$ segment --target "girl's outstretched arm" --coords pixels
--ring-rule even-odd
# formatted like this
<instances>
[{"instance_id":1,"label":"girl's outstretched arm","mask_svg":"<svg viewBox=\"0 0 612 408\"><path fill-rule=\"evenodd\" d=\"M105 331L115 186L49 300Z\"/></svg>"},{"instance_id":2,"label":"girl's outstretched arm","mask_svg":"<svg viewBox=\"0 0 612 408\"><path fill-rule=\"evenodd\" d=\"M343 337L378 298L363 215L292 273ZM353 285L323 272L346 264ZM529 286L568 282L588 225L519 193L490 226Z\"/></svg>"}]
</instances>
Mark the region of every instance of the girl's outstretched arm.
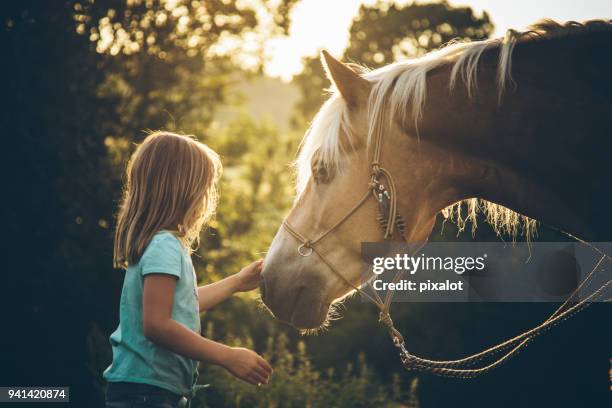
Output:
<instances>
[{"instance_id":1,"label":"girl's outstretched arm","mask_svg":"<svg viewBox=\"0 0 612 408\"><path fill-rule=\"evenodd\" d=\"M247 349L230 347L203 337L171 318L176 280L174 276L166 274L150 274L145 276L144 282L143 305L143 328L144 334L149 340L166 348L173 352L195 360L202 361L222 366L238 378L256 385L267 383L272 370L271 366L255 352Z\"/></svg>"},{"instance_id":2,"label":"girl's outstretched arm","mask_svg":"<svg viewBox=\"0 0 612 408\"><path fill-rule=\"evenodd\" d=\"M244 292L256 289L259 285L261 281L261 273L263 265L263 260L261 259L250 264L237 273L214 283L198 287L199 307L201 311L206 310L225 300L237 292Z\"/></svg>"}]
</instances>

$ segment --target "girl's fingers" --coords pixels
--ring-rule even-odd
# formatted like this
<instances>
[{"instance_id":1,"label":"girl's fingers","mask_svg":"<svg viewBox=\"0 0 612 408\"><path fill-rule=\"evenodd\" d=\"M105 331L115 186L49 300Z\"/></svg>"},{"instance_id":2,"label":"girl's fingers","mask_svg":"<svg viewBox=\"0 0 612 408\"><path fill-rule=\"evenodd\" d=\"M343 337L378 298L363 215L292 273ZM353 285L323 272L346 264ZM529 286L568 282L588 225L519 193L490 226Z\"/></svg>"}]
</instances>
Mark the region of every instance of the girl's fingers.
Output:
<instances>
[{"instance_id":1,"label":"girl's fingers","mask_svg":"<svg viewBox=\"0 0 612 408\"><path fill-rule=\"evenodd\" d=\"M257 360L258 363L260 367L261 367L269 374L271 374L273 370L271 366L266 360L261 357L260 356Z\"/></svg>"},{"instance_id":2,"label":"girl's fingers","mask_svg":"<svg viewBox=\"0 0 612 408\"><path fill-rule=\"evenodd\" d=\"M259 383L259 381L254 377L250 375L246 376L242 379L249 383L253 385L258 385Z\"/></svg>"},{"instance_id":3,"label":"girl's fingers","mask_svg":"<svg viewBox=\"0 0 612 408\"><path fill-rule=\"evenodd\" d=\"M269 381L269 377L265 375L261 375L257 374L256 377L258 381L258 383L265 384L267 384Z\"/></svg>"},{"instance_id":4,"label":"girl's fingers","mask_svg":"<svg viewBox=\"0 0 612 408\"><path fill-rule=\"evenodd\" d=\"M255 368L254 366L254 372L255 372L260 376L266 379L266 383L269 379L270 375L270 373L260 366L256 366Z\"/></svg>"},{"instance_id":5,"label":"girl's fingers","mask_svg":"<svg viewBox=\"0 0 612 408\"><path fill-rule=\"evenodd\" d=\"M258 378L256 377L252 371L245 373L243 377L241 377L243 380L254 385L256 385L260 382Z\"/></svg>"},{"instance_id":6,"label":"girl's fingers","mask_svg":"<svg viewBox=\"0 0 612 408\"><path fill-rule=\"evenodd\" d=\"M254 385L267 384L267 378L254 372L252 372L249 376L250 382L254 384Z\"/></svg>"}]
</instances>

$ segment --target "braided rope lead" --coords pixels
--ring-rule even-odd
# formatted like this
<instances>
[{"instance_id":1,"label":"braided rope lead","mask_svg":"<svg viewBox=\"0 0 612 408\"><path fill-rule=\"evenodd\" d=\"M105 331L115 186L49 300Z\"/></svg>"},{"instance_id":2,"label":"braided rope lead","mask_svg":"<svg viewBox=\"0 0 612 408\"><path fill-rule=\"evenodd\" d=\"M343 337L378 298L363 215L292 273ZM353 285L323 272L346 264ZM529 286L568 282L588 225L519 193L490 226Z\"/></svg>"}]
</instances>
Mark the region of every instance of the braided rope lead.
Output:
<instances>
[{"instance_id":1,"label":"braided rope lead","mask_svg":"<svg viewBox=\"0 0 612 408\"><path fill-rule=\"evenodd\" d=\"M501 365L520 352L537 336L559 323L568 319L590 306L592 302L602 297L604 291L612 282L609 280L588 296L569 308L561 311L571 300L591 277L600 265L604 258L603 256L582 283L550 317L538 326L502 343L481 352L460 360L439 361L424 359L411 354L407 349L400 333L393 325L391 318L387 312L381 312L379 320L388 330L394 345L399 348L401 361L405 368L409 370L428 372L435 375L465 379L474 378L487 372ZM478 368L456 368L473 365L509 347L513 347L497 359L488 364Z\"/></svg>"},{"instance_id":2,"label":"braided rope lead","mask_svg":"<svg viewBox=\"0 0 612 408\"><path fill-rule=\"evenodd\" d=\"M481 352L465 358L457 360L438 361L419 359L420 363L432 366L443 366L449 368L455 368L463 366L470 366L491 356L509 348L520 342L525 344L521 344L522 347L527 345L526 337L533 337L540 333L533 334L529 331ZM567 311L562 318L546 325L542 329L542 331L547 330L554 325L561 321L566 319L589 306L585 305L568 310L566 308L572 300L586 284L590 280L605 258L603 255L592 270L571 295L548 318L544 323L548 323L561 314L566 309ZM611 282L609 282L589 297L590 298L600 297L604 288Z\"/></svg>"}]
</instances>

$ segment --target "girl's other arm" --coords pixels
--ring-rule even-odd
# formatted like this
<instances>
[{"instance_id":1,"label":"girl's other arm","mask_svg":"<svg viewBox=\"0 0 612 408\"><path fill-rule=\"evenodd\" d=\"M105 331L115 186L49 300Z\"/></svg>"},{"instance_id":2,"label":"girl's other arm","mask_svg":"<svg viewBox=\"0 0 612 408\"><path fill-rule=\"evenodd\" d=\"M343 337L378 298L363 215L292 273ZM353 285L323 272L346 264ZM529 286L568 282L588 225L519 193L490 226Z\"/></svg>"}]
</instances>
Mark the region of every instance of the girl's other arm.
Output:
<instances>
[{"instance_id":1,"label":"girl's other arm","mask_svg":"<svg viewBox=\"0 0 612 408\"><path fill-rule=\"evenodd\" d=\"M263 260L261 259L247 266L237 273L214 283L198 287L199 307L201 311L206 310L225 300L237 292L244 292L256 289L259 285L261 281L261 273L263 265Z\"/></svg>"},{"instance_id":2,"label":"girl's other arm","mask_svg":"<svg viewBox=\"0 0 612 408\"><path fill-rule=\"evenodd\" d=\"M195 360L207 362L222 366L232 373L236 377L253 384L266 384L273 369L266 361L256 353L250 350L242 348L233 348L205 338L172 319L171 317L176 280L174 276L166 274L147 274L144 280L143 307L143 328L144 334L149 340L166 348L173 352Z\"/></svg>"}]
</instances>

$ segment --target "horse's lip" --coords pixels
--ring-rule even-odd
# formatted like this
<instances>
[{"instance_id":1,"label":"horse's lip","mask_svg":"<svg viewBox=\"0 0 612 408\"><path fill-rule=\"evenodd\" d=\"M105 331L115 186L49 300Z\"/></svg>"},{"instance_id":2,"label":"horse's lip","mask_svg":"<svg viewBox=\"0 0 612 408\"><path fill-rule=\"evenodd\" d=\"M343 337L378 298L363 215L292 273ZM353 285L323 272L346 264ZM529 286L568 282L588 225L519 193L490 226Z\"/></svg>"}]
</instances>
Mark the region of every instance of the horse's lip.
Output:
<instances>
[{"instance_id":1,"label":"horse's lip","mask_svg":"<svg viewBox=\"0 0 612 408\"><path fill-rule=\"evenodd\" d=\"M291 324L296 308L300 293L302 292L304 288L299 288L297 294L291 298L291 303L287 306L279 306L278 302L274 302L270 299L262 295L262 301L266 308L273 317L277 320L283 323Z\"/></svg>"},{"instance_id":2,"label":"horse's lip","mask_svg":"<svg viewBox=\"0 0 612 408\"><path fill-rule=\"evenodd\" d=\"M298 308L294 308L289 324L290 324L297 329L305 330L306 329L315 329L319 328L326 322L326 318L329 308L330 304L320 301L322 302L318 302L317 314L310 314L296 313Z\"/></svg>"}]
</instances>

